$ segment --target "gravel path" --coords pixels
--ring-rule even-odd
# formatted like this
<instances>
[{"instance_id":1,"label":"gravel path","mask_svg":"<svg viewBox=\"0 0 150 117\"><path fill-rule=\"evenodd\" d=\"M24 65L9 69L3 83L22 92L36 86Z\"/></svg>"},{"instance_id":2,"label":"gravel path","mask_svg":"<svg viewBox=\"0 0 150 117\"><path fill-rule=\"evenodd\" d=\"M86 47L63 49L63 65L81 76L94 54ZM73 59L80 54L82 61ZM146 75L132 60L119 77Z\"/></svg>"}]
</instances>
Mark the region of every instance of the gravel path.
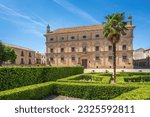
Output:
<instances>
[{"instance_id":1,"label":"gravel path","mask_svg":"<svg viewBox=\"0 0 150 117\"><path fill-rule=\"evenodd\" d=\"M46 100L82 100L80 98L76 98L64 96L59 95L61 96L51 95L53 96L50 96L43 99Z\"/></svg>"}]
</instances>

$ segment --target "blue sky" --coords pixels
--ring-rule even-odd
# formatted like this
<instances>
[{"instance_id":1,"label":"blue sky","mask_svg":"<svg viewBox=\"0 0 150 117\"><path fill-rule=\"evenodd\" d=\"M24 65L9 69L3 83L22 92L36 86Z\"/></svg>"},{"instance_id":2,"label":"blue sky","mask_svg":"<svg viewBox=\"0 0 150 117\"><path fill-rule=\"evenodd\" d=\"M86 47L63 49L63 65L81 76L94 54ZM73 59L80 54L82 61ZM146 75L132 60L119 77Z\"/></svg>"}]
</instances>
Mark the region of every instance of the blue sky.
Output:
<instances>
[{"instance_id":1,"label":"blue sky","mask_svg":"<svg viewBox=\"0 0 150 117\"><path fill-rule=\"evenodd\" d=\"M109 14L119 12L126 12L126 17L132 14L133 18L133 23L136 27L134 34L134 49L141 48L141 47L146 48L150 48L150 40L149 36L150 30L150 9L149 4L150 6L150 0L0 0L0 40L4 42L21 46L33 49L33 50L38 51L44 53L45 51L45 37L43 36L46 30L47 24L50 24L52 30L59 28L77 26L82 26L86 25L99 24L105 21L104 17Z\"/></svg>"}]
</instances>

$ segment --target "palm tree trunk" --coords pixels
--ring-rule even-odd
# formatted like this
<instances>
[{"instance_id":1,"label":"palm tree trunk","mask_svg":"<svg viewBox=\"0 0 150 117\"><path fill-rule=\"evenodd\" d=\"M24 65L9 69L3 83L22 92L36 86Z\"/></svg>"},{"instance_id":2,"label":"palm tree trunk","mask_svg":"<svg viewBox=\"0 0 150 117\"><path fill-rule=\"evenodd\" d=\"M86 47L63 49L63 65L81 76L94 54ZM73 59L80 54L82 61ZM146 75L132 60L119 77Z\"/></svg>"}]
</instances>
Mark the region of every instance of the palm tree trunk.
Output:
<instances>
[{"instance_id":1,"label":"palm tree trunk","mask_svg":"<svg viewBox=\"0 0 150 117\"><path fill-rule=\"evenodd\" d=\"M112 79L115 84L116 81L116 43L113 43L113 75Z\"/></svg>"}]
</instances>

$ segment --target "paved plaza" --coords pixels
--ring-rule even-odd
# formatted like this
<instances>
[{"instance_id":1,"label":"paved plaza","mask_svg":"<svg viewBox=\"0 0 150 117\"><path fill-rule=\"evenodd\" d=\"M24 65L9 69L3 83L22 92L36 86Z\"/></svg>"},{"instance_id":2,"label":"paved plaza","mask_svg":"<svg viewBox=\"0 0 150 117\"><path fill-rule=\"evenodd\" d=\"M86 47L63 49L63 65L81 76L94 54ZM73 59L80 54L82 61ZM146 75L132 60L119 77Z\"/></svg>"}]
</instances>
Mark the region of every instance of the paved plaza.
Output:
<instances>
[{"instance_id":1,"label":"paved plaza","mask_svg":"<svg viewBox=\"0 0 150 117\"><path fill-rule=\"evenodd\" d=\"M127 72L150 72L150 69L116 69L117 72L124 72L122 71ZM108 71L109 72L113 72L113 69L84 69L84 73L98 72L104 72Z\"/></svg>"}]
</instances>

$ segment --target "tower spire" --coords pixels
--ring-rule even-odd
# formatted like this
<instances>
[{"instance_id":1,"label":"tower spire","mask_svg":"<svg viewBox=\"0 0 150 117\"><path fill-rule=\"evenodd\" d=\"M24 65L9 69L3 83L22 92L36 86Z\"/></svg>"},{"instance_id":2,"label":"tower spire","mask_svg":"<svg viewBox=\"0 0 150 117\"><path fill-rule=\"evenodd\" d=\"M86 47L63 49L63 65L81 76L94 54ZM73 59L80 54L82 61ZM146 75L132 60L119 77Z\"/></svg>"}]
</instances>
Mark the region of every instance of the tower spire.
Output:
<instances>
[{"instance_id":1,"label":"tower spire","mask_svg":"<svg viewBox=\"0 0 150 117\"><path fill-rule=\"evenodd\" d=\"M50 31L50 27L48 23L47 28L47 33L51 32Z\"/></svg>"},{"instance_id":2,"label":"tower spire","mask_svg":"<svg viewBox=\"0 0 150 117\"><path fill-rule=\"evenodd\" d=\"M129 16L128 19L128 25L132 25L132 16Z\"/></svg>"}]
</instances>

